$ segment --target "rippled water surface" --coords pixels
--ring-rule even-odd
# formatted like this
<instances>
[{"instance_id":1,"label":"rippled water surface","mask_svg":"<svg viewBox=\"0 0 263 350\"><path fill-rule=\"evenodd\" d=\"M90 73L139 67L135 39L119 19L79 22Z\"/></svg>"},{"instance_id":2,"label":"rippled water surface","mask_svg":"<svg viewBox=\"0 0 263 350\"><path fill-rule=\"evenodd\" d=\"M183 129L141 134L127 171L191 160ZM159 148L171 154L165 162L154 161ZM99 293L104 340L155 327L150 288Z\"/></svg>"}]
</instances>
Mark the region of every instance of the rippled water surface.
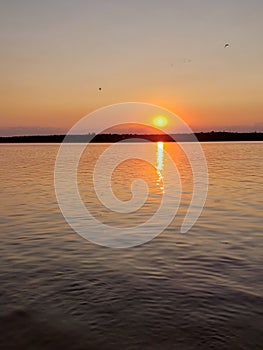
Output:
<instances>
[{"instance_id":1,"label":"rippled water surface","mask_svg":"<svg viewBox=\"0 0 263 350\"><path fill-rule=\"evenodd\" d=\"M172 156L176 163L181 176L182 192L181 205L175 219L163 233L148 243L130 249L113 249L99 246L85 240L74 232L65 221L58 207L54 189L54 165L59 145L17 144L0 146L1 171L0 176L1 191L0 274L0 349L177 349L181 350L198 349L247 349L255 350L263 348L262 234L263 192L263 143L203 143L203 148L207 158L209 173L209 190L205 208L198 221L188 233L180 234L180 226L190 202L193 184L190 165L182 151L174 144L165 144L161 147ZM165 153L160 151L157 144L121 144L119 152L127 152L127 147L133 147L139 156L148 153L156 167L145 164L135 159L122 163L113 173L112 190L123 201L131 199L130 184L136 178L143 178L149 184L149 198L140 211L122 216L112 213L97 200L92 184L92 171L97 158L109 145L103 144L91 144L80 160L78 176L80 194L87 207L97 219L107 224L118 227L137 225L149 218L156 211L163 191L168 191L173 175L167 163ZM168 188L163 188L163 179L168 180Z\"/></svg>"}]
</instances>

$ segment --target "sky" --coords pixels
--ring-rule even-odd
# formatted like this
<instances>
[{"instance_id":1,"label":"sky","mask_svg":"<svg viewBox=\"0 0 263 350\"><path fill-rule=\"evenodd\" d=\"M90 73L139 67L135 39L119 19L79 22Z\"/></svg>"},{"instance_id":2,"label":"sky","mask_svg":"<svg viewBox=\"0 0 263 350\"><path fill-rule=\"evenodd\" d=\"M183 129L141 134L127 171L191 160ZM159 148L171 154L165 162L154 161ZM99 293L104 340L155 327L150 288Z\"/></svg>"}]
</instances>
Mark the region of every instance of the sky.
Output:
<instances>
[{"instance_id":1,"label":"sky","mask_svg":"<svg viewBox=\"0 0 263 350\"><path fill-rule=\"evenodd\" d=\"M141 102L154 104L168 109L179 116L195 131L221 130L244 131L263 131L263 47L262 43L263 23L263 4L262 0L109 0L1 0L0 5L0 62L1 68L0 91L0 135L53 133L67 132L79 119L98 108L121 102ZM93 119L90 126L91 132L101 128L100 121ZM173 125L169 125L169 131L173 131ZM229 47L224 47L227 42Z\"/></svg>"}]
</instances>

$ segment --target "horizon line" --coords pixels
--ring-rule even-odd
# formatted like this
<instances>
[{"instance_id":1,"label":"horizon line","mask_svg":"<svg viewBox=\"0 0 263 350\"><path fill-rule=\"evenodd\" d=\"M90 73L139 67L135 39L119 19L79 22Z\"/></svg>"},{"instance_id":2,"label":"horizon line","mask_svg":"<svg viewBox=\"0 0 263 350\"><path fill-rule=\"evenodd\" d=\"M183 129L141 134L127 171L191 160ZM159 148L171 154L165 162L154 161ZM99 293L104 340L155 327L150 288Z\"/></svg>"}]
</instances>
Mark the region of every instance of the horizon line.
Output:
<instances>
[{"instance_id":1,"label":"horizon line","mask_svg":"<svg viewBox=\"0 0 263 350\"><path fill-rule=\"evenodd\" d=\"M114 134L110 133L106 134L98 134L94 133L84 134L68 134L41 135L7 136L0 136L0 143L64 143L62 142L71 143L114 143L123 141L132 142L141 142L145 141L156 142L205 142L244 141L263 141L263 132L238 132L216 131L211 131L209 132L166 134L137 134L131 133L127 134Z\"/></svg>"}]
</instances>

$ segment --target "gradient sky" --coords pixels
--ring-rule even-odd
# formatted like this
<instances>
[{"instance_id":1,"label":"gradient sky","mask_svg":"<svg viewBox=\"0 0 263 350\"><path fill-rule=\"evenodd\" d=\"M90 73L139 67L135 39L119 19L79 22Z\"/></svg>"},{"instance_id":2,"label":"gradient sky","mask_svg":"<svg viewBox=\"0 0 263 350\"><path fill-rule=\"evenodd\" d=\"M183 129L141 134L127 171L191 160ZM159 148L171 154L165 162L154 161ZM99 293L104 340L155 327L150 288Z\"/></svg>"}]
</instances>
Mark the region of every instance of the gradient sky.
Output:
<instances>
[{"instance_id":1,"label":"gradient sky","mask_svg":"<svg viewBox=\"0 0 263 350\"><path fill-rule=\"evenodd\" d=\"M0 134L49 133L53 130L66 130L83 116L97 108L113 103L135 101L154 103L169 109L180 116L195 130L263 130L263 47L262 43L263 23L263 0L93 0L7 0L0 2L0 45L1 49L0 110ZM96 120L90 129L96 130ZM225 43L229 43L230 47L224 48Z\"/></svg>"}]
</instances>

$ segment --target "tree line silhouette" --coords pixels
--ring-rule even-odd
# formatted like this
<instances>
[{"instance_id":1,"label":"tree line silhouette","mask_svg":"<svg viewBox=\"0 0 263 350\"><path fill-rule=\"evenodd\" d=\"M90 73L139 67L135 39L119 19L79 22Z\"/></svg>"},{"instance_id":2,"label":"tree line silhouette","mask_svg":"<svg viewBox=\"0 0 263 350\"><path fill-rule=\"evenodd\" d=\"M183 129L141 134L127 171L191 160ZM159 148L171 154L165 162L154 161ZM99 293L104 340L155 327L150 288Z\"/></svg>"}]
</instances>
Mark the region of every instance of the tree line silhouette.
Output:
<instances>
[{"instance_id":1,"label":"tree line silhouette","mask_svg":"<svg viewBox=\"0 0 263 350\"><path fill-rule=\"evenodd\" d=\"M0 143L60 143L64 141L71 143L91 142L94 143L113 143L126 140L129 142L137 141L138 142L145 140L155 142L161 141L166 142L174 142L175 140L179 142L192 142L197 140L201 142L213 142L236 141L263 141L263 133L259 132L240 133L238 132L218 132L213 131L209 132L201 132L193 134L117 134L97 134L75 135L69 135L64 139L66 135L43 135L0 137Z\"/></svg>"}]
</instances>

